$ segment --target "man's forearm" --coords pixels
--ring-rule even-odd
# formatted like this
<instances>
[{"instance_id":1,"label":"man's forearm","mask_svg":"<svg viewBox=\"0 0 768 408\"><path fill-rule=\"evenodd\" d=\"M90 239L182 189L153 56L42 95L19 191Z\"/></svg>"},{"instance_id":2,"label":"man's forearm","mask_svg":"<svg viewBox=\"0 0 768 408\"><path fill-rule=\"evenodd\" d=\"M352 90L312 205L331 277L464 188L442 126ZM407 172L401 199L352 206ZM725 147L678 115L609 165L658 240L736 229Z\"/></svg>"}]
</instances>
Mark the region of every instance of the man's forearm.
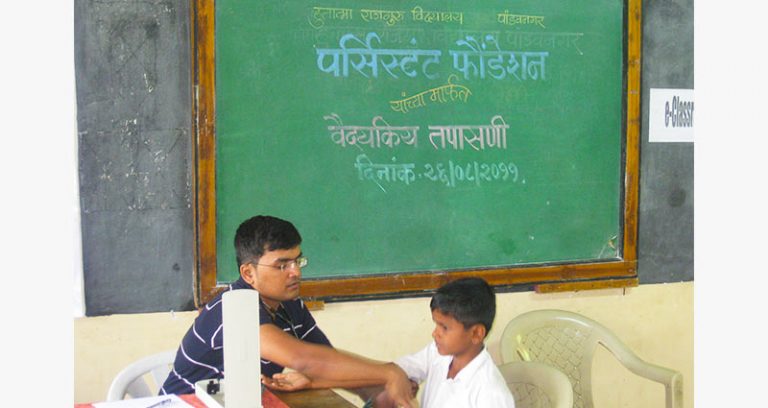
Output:
<instances>
[{"instance_id":1,"label":"man's forearm","mask_svg":"<svg viewBox=\"0 0 768 408\"><path fill-rule=\"evenodd\" d=\"M295 356L293 369L303 373L313 380L313 388L322 388L314 385L315 380L327 388L329 383L331 387L358 387L384 384L398 375L399 368L393 364L367 359L344 352L340 352L331 348L313 345L305 348L303 352Z\"/></svg>"},{"instance_id":2,"label":"man's forearm","mask_svg":"<svg viewBox=\"0 0 768 408\"><path fill-rule=\"evenodd\" d=\"M311 380L309 388L315 389L336 388L342 388L357 393L354 389L373 388L379 388L380 390L384 382L379 380L332 380L320 378Z\"/></svg>"},{"instance_id":3,"label":"man's forearm","mask_svg":"<svg viewBox=\"0 0 768 408\"><path fill-rule=\"evenodd\" d=\"M370 385L383 384L388 392L398 404L408 407L412 406L411 401L412 395L408 379L404 371L398 366L393 363L385 363L354 355L350 353L337 351L331 347L304 342L286 334L275 326L267 325L262 325L260 334L262 358L266 359L299 372L310 378L330 382L344 381L349 383Z\"/></svg>"},{"instance_id":4,"label":"man's forearm","mask_svg":"<svg viewBox=\"0 0 768 408\"><path fill-rule=\"evenodd\" d=\"M383 363L356 356L350 353L340 352L332 347L305 342L288 335L274 325L262 325L260 336L262 357L275 363L302 373L313 379L336 380L387 381L389 376L388 370L382 367Z\"/></svg>"}]
</instances>

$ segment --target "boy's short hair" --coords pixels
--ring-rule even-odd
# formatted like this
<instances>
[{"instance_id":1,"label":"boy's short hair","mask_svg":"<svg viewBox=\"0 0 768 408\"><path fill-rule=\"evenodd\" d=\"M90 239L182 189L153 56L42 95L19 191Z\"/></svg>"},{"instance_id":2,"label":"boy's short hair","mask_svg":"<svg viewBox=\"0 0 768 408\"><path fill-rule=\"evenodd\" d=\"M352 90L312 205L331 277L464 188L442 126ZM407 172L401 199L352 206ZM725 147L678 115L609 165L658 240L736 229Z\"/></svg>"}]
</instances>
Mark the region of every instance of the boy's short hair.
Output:
<instances>
[{"instance_id":1,"label":"boy's short hair","mask_svg":"<svg viewBox=\"0 0 768 408\"><path fill-rule=\"evenodd\" d=\"M451 282L439 288L430 301L430 307L432 311L437 310L456 319L467 329L476 324L482 324L486 329L486 337L490 330L495 317L496 305L495 294L491 286L484 280L480 278L463 278Z\"/></svg>"},{"instance_id":2,"label":"boy's short hair","mask_svg":"<svg viewBox=\"0 0 768 408\"><path fill-rule=\"evenodd\" d=\"M236 232L234 242L238 266L242 265L253 260L258 261L265 252L281 249L291 249L301 244L302 240L301 236L293 224L289 222L275 217L258 215L251 218L241 223Z\"/></svg>"}]
</instances>

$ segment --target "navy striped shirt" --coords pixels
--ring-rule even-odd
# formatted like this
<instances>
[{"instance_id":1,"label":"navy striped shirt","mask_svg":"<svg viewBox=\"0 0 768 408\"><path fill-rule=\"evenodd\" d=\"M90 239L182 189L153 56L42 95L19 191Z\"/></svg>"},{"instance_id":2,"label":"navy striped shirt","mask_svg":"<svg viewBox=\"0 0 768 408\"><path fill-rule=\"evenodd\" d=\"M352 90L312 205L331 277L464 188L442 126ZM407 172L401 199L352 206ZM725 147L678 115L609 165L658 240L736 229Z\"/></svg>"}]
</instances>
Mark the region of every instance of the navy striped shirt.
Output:
<instances>
[{"instance_id":1,"label":"navy striped shirt","mask_svg":"<svg viewBox=\"0 0 768 408\"><path fill-rule=\"evenodd\" d=\"M158 393L163 394L191 394L195 392L194 384L200 380L224 377L223 356L223 334L221 296L223 292L206 304L185 335L177 352L172 370ZM317 326L314 319L304 304L300 299L282 302L274 319L261 303L260 311L260 325L275 324L289 334L308 342L332 346L325 335ZM261 359L261 373L269 377L276 373L282 372L284 367L270 361ZM227 290L254 289L241 278L229 285Z\"/></svg>"}]
</instances>

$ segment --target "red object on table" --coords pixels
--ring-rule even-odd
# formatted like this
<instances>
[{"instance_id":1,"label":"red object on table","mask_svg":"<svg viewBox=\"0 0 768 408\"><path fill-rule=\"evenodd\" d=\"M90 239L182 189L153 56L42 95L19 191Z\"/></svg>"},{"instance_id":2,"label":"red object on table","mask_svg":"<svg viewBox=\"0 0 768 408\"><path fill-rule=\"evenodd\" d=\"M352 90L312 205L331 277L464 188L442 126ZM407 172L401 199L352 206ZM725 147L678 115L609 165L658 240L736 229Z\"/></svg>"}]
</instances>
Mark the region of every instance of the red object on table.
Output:
<instances>
[{"instance_id":1,"label":"red object on table","mask_svg":"<svg viewBox=\"0 0 768 408\"><path fill-rule=\"evenodd\" d=\"M263 388L262 393L262 404L263 408L289 408L289 407L268 390ZM178 395L181 399L195 408L209 408L204 404L193 394ZM75 404L73 408L94 408L90 402L85 404Z\"/></svg>"}]
</instances>

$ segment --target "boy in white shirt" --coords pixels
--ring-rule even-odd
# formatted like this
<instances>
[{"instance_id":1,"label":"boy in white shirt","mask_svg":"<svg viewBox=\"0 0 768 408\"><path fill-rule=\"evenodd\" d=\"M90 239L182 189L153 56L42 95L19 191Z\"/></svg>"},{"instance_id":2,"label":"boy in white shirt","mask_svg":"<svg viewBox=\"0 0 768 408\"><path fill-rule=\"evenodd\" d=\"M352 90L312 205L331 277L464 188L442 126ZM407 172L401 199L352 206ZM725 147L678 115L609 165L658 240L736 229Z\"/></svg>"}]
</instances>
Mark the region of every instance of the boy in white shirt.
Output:
<instances>
[{"instance_id":1,"label":"boy in white shirt","mask_svg":"<svg viewBox=\"0 0 768 408\"><path fill-rule=\"evenodd\" d=\"M432 334L434 341L417 353L400 358L394 362L403 369L412 382L415 394L419 385L425 380L421 408L514 408L514 401L503 377L485 348L483 341L491 328L495 315L496 304L493 289L481 278L463 278L442 286L431 299L430 306L435 327ZM292 391L308 388L326 388L339 386L339 384L314 380L298 372L276 374L264 382L270 388L283 391ZM396 408L395 404L384 390L375 399L375 407ZM370 407L374 402L373 398L366 402L365 407Z\"/></svg>"},{"instance_id":2,"label":"boy in white shirt","mask_svg":"<svg viewBox=\"0 0 768 408\"><path fill-rule=\"evenodd\" d=\"M403 357L395 361L417 385L425 380L421 408L514 408L514 401L504 379L486 349L483 342L491 328L495 315L495 295L492 288L481 278L465 278L448 283L437 290L430 303L435 328L432 334L434 341L417 353ZM378 395L375 407L395 407L385 392Z\"/></svg>"}]
</instances>

